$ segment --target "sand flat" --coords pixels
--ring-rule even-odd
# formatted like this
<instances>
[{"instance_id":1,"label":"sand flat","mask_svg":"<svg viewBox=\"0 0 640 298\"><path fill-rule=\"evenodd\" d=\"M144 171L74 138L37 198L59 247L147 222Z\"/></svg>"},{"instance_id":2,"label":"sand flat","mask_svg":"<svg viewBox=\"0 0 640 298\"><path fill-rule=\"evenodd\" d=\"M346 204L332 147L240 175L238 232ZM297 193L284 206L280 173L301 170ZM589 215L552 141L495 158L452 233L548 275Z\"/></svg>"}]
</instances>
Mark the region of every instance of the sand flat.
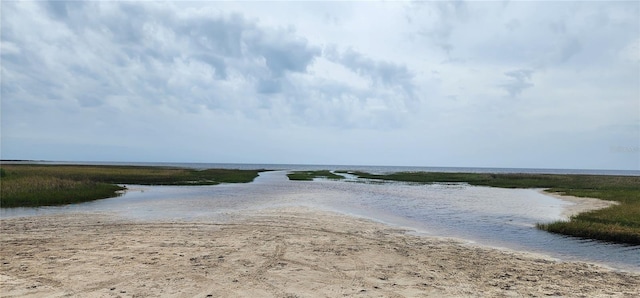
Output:
<instances>
[{"instance_id":1,"label":"sand flat","mask_svg":"<svg viewBox=\"0 0 640 298\"><path fill-rule=\"evenodd\" d=\"M551 196L564 201L571 202L572 204L565 207L561 215L567 219L579 214L590 211L602 209L615 205L620 204L615 201L609 201L595 198L583 197L579 197L573 196L552 192L548 192L543 189L540 189L539 192L545 195Z\"/></svg>"},{"instance_id":2,"label":"sand flat","mask_svg":"<svg viewBox=\"0 0 640 298\"><path fill-rule=\"evenodd\" d=\"M592 264L576 262L562 262L541 256L474 246L453 240L414 236L382 224L332 213L302 208L258 211L225 223L199 222L132 222L104 215L81 214L1 219L0 292L1 297L168 297L422 297L461 296L470 297L541 296L640 297L640 272L618 272Z\"/></svg>"}]
</instances>

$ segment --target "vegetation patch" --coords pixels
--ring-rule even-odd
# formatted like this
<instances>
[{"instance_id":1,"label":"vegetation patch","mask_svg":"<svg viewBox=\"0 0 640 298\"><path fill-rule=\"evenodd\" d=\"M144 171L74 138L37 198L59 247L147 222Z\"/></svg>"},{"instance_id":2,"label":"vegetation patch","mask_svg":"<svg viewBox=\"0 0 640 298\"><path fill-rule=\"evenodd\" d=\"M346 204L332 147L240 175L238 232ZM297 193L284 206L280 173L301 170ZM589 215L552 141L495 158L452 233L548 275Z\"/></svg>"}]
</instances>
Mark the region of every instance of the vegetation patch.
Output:
<instances>
[{"instance_id":1,"label":"vegetation patch","mask_svg":"<svg viewBox=\"0 0 640 298\"><path fill-rule=\"evenodd\" d=\"M287 173L287 177L291 180L306 181L311 181L315 178L322 178L339 180L340 179L344 179L344 176L335 174L333 172L326 170L320 170L318 171L295 171L288 174Z\"/></svg>"},{"instance_id":2,"label":"vegetation patch","mask_svg":"<svg viewBox=\"0 0 640 298\"><path fill-rule=\"evenodd\" d=\"M2 207L28 207L37 206L58 205L76 203L112 197L117 195L117 191L125 188L114 184L102 183L87 180L83 181L64 179L48 176L33 176L26 178L16 178L10 179L5 177L2 181L0 203Z\"/></svg>"},{"instance_id":3,"label":"vegetation patch","mask_svg":"<svg viewBox=\"0 0 640 298\"><path fill-rule=\"evenodd\" d=\"M538 224L538 228L555 233L579 237L636 245L640 244L640 176L577 175L527 174L454 173L418 172L402 172L386 174L373 174L362 172L351 172L361 178L384 180L427 183L446 182L465 182L472 185L511 188L544 188L548 191L571 196L595 198L619 202L620 204L603 209L579 214L572 217L567 221L562 221L546 224Z\"/></svg>"},{"instance_id":4,"label":"vegetation patch","mask_svg":"<svg viewBox=\"0 0 640 298\"><path fill-rule=\"evenodd\" d=\"M248 170L214 169L201 170L161 167L115 166L63 165L36 165L30 164L8 165L4 164L0 170L0 207L40 206L69 204L117 196L117 191L125 189L117 184L168 185L213 185L221 183L244 183L253 181L261 170Z\"/></svg>"}]
</instances>

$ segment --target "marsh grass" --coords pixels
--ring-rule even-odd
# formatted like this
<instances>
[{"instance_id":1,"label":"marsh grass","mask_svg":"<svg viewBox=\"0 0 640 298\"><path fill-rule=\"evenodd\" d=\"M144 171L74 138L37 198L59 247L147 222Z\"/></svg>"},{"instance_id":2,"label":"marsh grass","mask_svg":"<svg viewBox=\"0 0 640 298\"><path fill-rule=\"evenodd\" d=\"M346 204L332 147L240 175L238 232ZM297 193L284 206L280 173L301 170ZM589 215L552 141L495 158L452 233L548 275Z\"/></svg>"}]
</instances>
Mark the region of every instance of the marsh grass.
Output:
<instances>
[{"instance_id":1,"label":"marsh grass","mask_svg":"<svg viewBox=\"0 0 640 298\"><path fill-rule=\"evenodd\" d=\"M84 180L80 181L42 176L27 176L29 177L10 178L3 178L0 191L0 203L2 207L16 207L37 206L56 205L76 203L112 197L116 195L118 190L123 190L124 188L117 185Z\"/></svg>"},{"instance_id":2,"label":"marsh grass","mask_svg":"<svg viewBox=\"0 0 640 298\"><path fill-rule=\"evenodd\" d=\"M111 166L59 165L41 165L21 164L19 165L2 165L0 172L2 176L0 183L0 207L57 205L82 202L116 196L118 190L125 189L116 184L171 185L212 185L222 183L240 183L251 182L261 170L241 170L219 169L198 170L177 168L155 167Z\"/></svg>"},{"instance_id":3,"label":"marsh grass","mask_svg":"<svg viewBox=\"0 0 640 298\"><path fill-rule=\"evenodd\" d=\"M477 173L444 173L422 172L402 172L387 174L371 174L363 172L351 172L361 178L424 183L449 182L465 182L472 185L511 188L543 188L550 192L580 197L589 197L619 202L619 204L603 209L579 214L572 217L567 221L560 221L552 223L538 224L538 228L555 233L592 239L631 244L640 244L640 176L573 175L531 174L499 174Z\"/></svg>"},{"instance_id":4,"label":"marsh grass","mask_svg":"<svg viewBox=\"0 0 640 298\"><path fill-rule=\"evenodd\" d=\"M295 171L287 174L288 180L307 181L311 181L315 178L323 178L339 180L340 179L344 179L344 176L339 175L335 174L330 171L326 170L320 170L316 171Z\"/></svg>"}]
</instances>

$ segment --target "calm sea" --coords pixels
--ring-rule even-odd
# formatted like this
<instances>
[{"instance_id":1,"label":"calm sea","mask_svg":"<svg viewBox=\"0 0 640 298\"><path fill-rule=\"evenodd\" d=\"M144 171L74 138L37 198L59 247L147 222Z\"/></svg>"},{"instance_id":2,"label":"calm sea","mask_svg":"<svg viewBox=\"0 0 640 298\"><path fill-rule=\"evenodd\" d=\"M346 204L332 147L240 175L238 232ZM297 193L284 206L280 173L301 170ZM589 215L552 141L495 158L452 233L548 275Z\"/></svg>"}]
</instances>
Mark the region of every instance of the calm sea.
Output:
<instances>
[{"instance_id":1,"label":"calm sea","mask_svg":"<svg viewBox=\"0 0 640 298\"><path fill-rule=\"evenodd\" d=\"M609 175L640 176L640 170L617 170L585 169L544 169L522 168L486 168L464 167L435 167L391 166L336 165L314 165L292 164L263 164L219 163L183 163L161 162L87 162L65 161L29 161L26 163L49 164L72 164L95 165L120 165L143 166L154 166L175 167L199 169L221 168L228 169L255 169L278 170L345 170L362 171L376 174L398 172L416 171L435 172L453 172L476 173L528 173L551 174L576 174ZM22 162L2 162L5 163L24 163Z\"/></svg>"}]
</instances>

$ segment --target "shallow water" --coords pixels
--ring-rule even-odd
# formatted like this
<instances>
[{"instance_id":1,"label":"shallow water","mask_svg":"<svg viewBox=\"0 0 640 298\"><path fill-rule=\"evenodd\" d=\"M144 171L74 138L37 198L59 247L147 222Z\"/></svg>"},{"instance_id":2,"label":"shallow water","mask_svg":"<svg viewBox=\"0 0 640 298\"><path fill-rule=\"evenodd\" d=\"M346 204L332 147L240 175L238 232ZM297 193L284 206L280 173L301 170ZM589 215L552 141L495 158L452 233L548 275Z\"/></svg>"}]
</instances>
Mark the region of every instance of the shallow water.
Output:
<instances>
[{"instance_id":1,"label":"shallow water","mask_svg":"<svg viewBox=\"0 0 640 298\"><path fill-rule=\"evenodd\" d=\"M618 269L640 271L640 246L627 246L570 238L541 231L535 228L535 223L559 220L565 206L572 204L528 189L507 189L471 186L464 184L444 184L370 183L318 180L312 182L288 181L284 172L264 172L251 184L226 184L214 186L129 186L129 191L119 197L60 207L24 208L1 209L2 218L76 212L105 212L136 220L207 220L222 221L245 210L254 210L292 206L304 206L362 217L409 229L423 235L461 238L482 245L539 253L564 260L579 260L603 264Z\"/></svg>"}]
</instances>

